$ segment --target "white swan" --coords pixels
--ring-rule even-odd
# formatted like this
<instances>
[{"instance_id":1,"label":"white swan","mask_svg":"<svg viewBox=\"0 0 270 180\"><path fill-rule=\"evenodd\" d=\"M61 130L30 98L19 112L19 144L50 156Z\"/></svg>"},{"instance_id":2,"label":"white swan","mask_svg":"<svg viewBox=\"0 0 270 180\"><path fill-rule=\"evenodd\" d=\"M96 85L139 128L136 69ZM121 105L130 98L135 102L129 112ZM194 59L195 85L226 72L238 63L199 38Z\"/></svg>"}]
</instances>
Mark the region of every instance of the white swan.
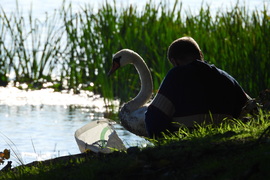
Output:
<instances>
[{"instance_id":1,"label":"white swan","mask_svg":"<svg viewBox=\"0 0 270 180\"><path fill-rule=\"evenodd\" d=\"M141 87L140 91L136 97L123 105L120 111L119 116L122 126L131 132L137 135L147 137L147 133L145 125L145 113L148 107L145 105L152 95L153 87L152 77L148 68L142 57L135 52L131 50L127 49L123 49L115 54L113 57L113 65L111 69L108 74L109 76L119 68L128 64L133 64L135 67L139 75L141 83Z\"/></svg>"}]
</instances>

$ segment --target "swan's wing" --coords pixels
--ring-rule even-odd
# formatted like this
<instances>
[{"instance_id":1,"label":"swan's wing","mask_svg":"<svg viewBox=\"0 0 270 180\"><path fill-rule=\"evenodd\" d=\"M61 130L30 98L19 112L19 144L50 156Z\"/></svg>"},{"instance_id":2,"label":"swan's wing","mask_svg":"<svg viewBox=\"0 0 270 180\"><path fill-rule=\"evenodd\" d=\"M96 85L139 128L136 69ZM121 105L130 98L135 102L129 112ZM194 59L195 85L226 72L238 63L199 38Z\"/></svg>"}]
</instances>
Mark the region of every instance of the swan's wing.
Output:
<instances>
[{"instance_id":1,"label":"swan's wing","mask_svg":"<svg viewBox=\"0 0 270 180\"><path fill-rule=\"evenodd\" d=\"M131 115L132 117L136 117L137 118L139 122L144 123L145 117L145 112L147 111L147 107L145 106L143 107L142 107L138 109L137 110L132 112Z\"/></svg>"},{"instance_id":2,"label":"swan's wing","mask_svg":"<svg viewBox=\"0 0 270 180\"><path fill-rule=\"evenodd\" d=\"M145 107L142 107L136 110L131 113L127 112L122 112L120 117L122 125L128 130L133 133L140 136L144 136L147 137L147 133L145 125L145 113L147 109L146 105Z\"/></svg>"}]
</instances>

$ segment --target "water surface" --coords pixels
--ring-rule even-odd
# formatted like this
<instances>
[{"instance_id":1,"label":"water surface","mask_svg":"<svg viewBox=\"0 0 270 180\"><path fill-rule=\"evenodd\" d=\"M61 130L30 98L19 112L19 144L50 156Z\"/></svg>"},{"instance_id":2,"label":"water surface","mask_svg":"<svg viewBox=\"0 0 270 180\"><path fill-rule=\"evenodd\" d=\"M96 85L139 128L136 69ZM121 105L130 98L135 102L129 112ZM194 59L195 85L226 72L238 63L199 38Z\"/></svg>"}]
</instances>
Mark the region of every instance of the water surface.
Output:
<instances>
[{"instance_id":1,"label":"water surface","mask_svg":"<svg viewBox=\"0 0 270 180\"><path fill-rule=\"evenodd\" d=\"M51 89L46 89L31 91L26 91L11 87L4 88L0 86L0 121L1 125L0 134L0 151L2 151L6 148L11 150L11 160L13 161L13 165L18 165L21 159L25 164L37 160L41 160L72 154L80 153L78 147L74 138L74 134L76 130L89 122L104 118L104 112L106 112L103 99L96 95L90 92L83 92L79 95L75 95L71 93L63 92L55 92ZM124 142L126 146L141 145L145 143L143 139L131 134L123 129L120 125L116 125L115 127L119 136ZM115 101L114 103L117 107L119 103Z\"/></svg>"}]
</instances>

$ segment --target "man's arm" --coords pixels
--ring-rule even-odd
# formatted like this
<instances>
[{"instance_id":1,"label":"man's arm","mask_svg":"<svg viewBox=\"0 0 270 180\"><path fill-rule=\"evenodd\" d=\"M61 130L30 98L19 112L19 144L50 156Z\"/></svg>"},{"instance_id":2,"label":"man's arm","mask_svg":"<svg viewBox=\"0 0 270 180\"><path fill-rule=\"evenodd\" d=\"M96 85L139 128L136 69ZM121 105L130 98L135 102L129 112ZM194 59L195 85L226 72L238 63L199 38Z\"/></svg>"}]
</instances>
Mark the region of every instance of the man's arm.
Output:
<instances>
[{"instance_id":1,"label":"man's arm","mask_svg":"<svg viewBox=\"0 0 270 180\"><path fill-rule=\"evenodd\" d=\"M148 108L148 109L145 115L145 119L146 127L149 137L153 138L154 137L159 137L163 134L161 133L164 132L168 129L169 130L171 126L172 117L173 117L175 110L174 104L172 102L168 97L175 93L175 89L174 87L175 79L174 81L175 76L170 71L166 76L163 81L160 87L158 92Z\"/></svg>"},{"instance_id":2,"label":"man's arm","mask_svg":"<svg viewBox=\"0 0 270 180\"><path fill-rule=\"evenodd\" d=\"M170 118L167 116L161 111L156 107L152 105L150 105L145 115L145 119L146 127L148 134L149 137L152 138L157 138L162 136L162 132L163 132L170 128L171 122L170 123Z\"/></svg>"}]
</instances>

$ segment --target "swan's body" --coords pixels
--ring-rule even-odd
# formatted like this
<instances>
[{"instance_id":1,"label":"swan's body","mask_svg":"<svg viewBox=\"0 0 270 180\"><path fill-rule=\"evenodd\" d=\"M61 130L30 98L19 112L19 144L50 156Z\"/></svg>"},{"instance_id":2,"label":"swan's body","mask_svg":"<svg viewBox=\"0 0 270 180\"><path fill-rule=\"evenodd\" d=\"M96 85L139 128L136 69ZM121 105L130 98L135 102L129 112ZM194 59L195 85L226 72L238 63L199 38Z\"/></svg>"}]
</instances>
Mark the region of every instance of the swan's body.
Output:
<instances>
[{"instance_id":1,"label":"swan's body","mask_svg":"<svg viewBox=\"0 0 270 180\"><path fill-rule=\"evenodd\" d=\"M120 111L119 115L121 123L126 129L135 134L141 136L147 136L147 133L145 125L145 113L148 107L145 105L152 95L153 87L152 77L148 68L141 56L135 52L131 50L127 49L123 49L115 54L113 57L113 66L108 74L111 74L117 69L128 64L133 64L138 72L141 82L141 87L140 91L136 97L123 105Z\"/></svg>"}]
</instances>

